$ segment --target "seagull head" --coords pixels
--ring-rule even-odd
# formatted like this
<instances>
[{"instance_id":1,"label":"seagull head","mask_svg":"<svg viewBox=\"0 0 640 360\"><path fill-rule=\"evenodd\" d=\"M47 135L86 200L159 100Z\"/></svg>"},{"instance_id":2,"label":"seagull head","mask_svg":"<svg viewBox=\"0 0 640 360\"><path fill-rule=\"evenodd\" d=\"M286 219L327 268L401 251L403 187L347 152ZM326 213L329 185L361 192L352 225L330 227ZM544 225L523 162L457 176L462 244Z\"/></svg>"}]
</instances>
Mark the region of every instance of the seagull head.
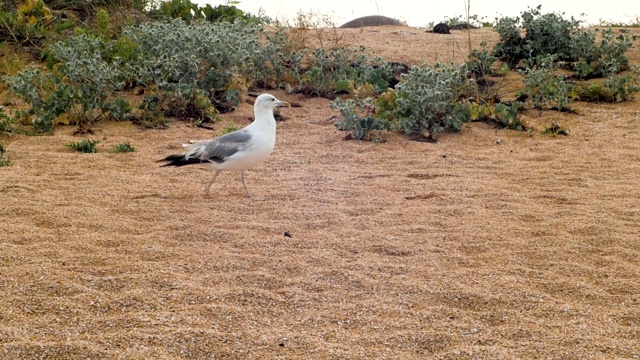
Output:
<instances>
[{"instance_id":1,"label":"seagull head","mask_svg":"<svg viewBox=\"0 0 640 360\"><path fill-rule=\"evenodd\" d=\"M270 94L262 94L257 97L254 107L257 113L259 111L271 112L277 107L290 106L290 104L284 101L280 101Z\"/></svg>"}]
</instances>

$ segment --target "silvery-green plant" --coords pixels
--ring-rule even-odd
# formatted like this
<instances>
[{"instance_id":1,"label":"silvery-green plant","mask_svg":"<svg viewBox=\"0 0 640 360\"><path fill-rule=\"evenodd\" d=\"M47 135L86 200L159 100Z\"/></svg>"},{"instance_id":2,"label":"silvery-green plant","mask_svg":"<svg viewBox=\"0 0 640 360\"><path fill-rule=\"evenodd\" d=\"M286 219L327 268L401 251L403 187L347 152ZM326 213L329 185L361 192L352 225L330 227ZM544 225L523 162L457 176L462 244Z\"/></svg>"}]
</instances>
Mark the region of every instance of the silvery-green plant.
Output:
<instances>
[{"instance_id":1,"label":"silvery-green plant","mask_svg":"<svg viewBox=\"0 0 640 360\"><path fill-rule=\"evenodd\" d=\"M632 100L637 93L640 92L640 67L634 66L630 72L624 75L610 75L604 83L604 86L611 90L612 97L612 101L619 102Z\"/></svg>"},{"instance_id":2,"label":"silvery-green plant","mask_svg":"<svg viewBox=\"0 0 640 360\"><path fill-rule=\"evenodd\" d=\"M555 62L556 56L552 55L550 56L541 56L536 59L531 61L526 69L522 71L524 78L523 82L525 86L524 92L527 96L527 101L530 101L535 109L542 110L549 109L566 110L568 105L572 100L570 96L572 85L568 83L563 75L553 75L556 68Z\"/></svg>"},{"instance_id":3,"label":"silvery-green plant","mask_svg":"<svg viewBox=\"0 0 640 360\"><path fill-rule=\"evenodd\" d=\"M37 132L44 133L51 131L56 118L70 109L72 102L71 97L73 91L70 84L62 82L62 76L57 76L49 72L43 71L34 66L30 66L14 75L5 76L3 79L9 86L9 90L14 94L22 98L30 107L26 110L21 110L20 115L24 114L33 117L33 124Z\"/></svg>"},{"instance_id":4,"label":"silvery-green plant","mask_svg":"<svg viewBox=\"0 0 640 360\"><path fill-rule=\"evenodd\" d=\"M439 63L433 66L413 66L396 87L397 123L397 129L408 135L422 135L433 139L433 135L445 131L458 131L462 124L470 121L470 113L468 107L461 100L461 96L469 91L473 85L473 80L469 78L466 65L445 65Z\"/></svg>"},{"instance_id":5,"label":"silvery-green plant","mask_svg":"<svg viewBox=\"0 0 640 360\"><path fill-rule=\"evenodd\" d=\"M162 91L187 101L196 96L198 89L207 91L212 99L224 99L225 93L234 76L246 82L245 86L251 86L264 71L264 66L262 53L263 49L260 38L261 28L257 25L249 24L239 21L233 23L227 22L216 23L202 22L187 23L181 20L143 23L139 26L126 28L123 34L137 44L141 55L136 61L125 65L125 73L138 84L147 85L155 85Z\"/></svg>"},{"instance_id":6,"label":"silvery-green plant","mask_svg":"<svg viewBox=\"0 0 640 360\"><path fill-rule=\"evenodd\" d=\"M314 49L307 58L308 65L301 77L302 92L319 96L328 96L336 92L335 83L343 81L353 81L355 86L362 85L369 83L379 92L386 90L389 85L395 70L394 66L379 57L372 58L365 54L365 48L353 49L340 47L329 49Z\"/></svg>"},{"instance_id":7,"label":"silvery-green plant","mask_svg":"<svg viewBox=\"0 0 640 360\"><path fill-rule=\"evenodd\" d=\"M52 67L50 71L42 70L34 66L29 67L13 76L7 76L3 79L8 83L11 92L23 98L30 108L25 112L34 118L33 123L36 129L41 132L46 132L51 130L56 118L64 113L68 113L70 121L78 125L82 131L89 130L92 124L105 116L104 108L107 103L109 95L123 86L119 80L120 70L120 65L117 58L110 62L105 60L103 55L111 45L110 41L88 35L83 34L74 36L66 40L52 44L49 49Z\"/></svg>"},{"instance_id":8,"label":"silvery-green plant","mask_svg":"<svg viewBox=\"0 0 640 360\"><path fill-rule=\"evenodd\" d=\"M611 28L604 29L599 44L597 40L596 31L580 28L580 21L573 18L565 19L562 14L550 13L542 14L540 6L523 11L520 17L504 17L497 20L495 28L501 38L493 49L493 55L507 62L512 68L523 59L535 59L542 56L555 55L557 60L567 62L573 65L577 77L582 79L608 76L613 65L616 74L626 69L630 66L626 53L638 37L627 33L621 33L616 36ZM525 30L523 36L521 30Z\"/></svg>"},{"instance_id":9,"label":"silvery-green plant","mask_svg":"<svg viewBox=\"0 0 640 360\"><path fill-rule=\"evenodd\" d=\"M389 120L382 118L376 116L374 101L373 97L368 97L361 99L357 96L353 99L342 100L341 98L337 98L331 102L331 107L341 112L341 119L335 122L335 125L338 130L350 132L353 138L361 140L369 138L372 131L391 130L391 123Z\"/></svg>"},{"instance_id":10,"label":"silvery-green plant","mask_svg":"<svg viewBox=\"0 0 640 360\"><path fill-rule=\"evenodd\" d=\"M104 55L114 42L85 34L80 34L66 40L52 44L49 50L51 54L59 63L53 68L56 74L64 79L64 83L69 85L70 95L70 111L72 115L72 120L77 123L82 130L90 129L92 124L105 116L103 109L111 93L122 88L124 84L120 81L120 70L121 66L118 57L109 62L104 59Z\"/></svg>"}]
</instances>

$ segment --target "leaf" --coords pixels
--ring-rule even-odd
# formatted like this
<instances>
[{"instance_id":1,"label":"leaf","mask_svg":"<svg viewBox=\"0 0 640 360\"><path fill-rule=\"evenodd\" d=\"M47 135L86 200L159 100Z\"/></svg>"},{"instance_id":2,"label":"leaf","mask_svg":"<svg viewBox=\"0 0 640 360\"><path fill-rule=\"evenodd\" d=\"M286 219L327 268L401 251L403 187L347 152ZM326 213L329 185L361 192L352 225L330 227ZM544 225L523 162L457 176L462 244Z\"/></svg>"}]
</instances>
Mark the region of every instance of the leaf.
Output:
<instances>
[{"instance_id":1,"label":"leaf","mask_svg":"<svg viewBox=\"0 0 640 360\"><path fill-rule=\"evenodd\" d=\"M353 93L355 84L355 80L339 80L334 83L334 89L337 91L342 91L350 93Z\"/></svg>"},{"instance_id":2,"label":"leaf","mask_svg":"<svg viewBox=\"0 0 640 360\"><path fill-rule=\"evenodd\" d=\"M54 124L55 125L59 124L68 125L70 124L70 120L69 115L70 114L64 113L62 114L61 114L55 119Z\"/></svg>"}]
</instances>

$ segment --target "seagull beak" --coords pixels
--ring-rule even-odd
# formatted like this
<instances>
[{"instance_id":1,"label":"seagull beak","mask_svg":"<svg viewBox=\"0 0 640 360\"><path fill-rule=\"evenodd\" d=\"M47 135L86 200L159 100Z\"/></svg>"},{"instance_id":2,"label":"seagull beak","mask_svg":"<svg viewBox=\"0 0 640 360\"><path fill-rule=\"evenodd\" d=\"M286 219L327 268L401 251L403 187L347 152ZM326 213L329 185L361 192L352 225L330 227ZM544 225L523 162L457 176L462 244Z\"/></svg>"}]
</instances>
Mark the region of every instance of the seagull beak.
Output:
<instances>
[{"instance_id":1,"label":"seagull beak","mask_svg":"<svg viewBox=\"0 0 640 360\"><path fill-rule=\"evenodd\" d=\"M285 101L276 100L276 101L275 105L281 107L291 107L291 104Z\"/></svg>"}]
</instances>

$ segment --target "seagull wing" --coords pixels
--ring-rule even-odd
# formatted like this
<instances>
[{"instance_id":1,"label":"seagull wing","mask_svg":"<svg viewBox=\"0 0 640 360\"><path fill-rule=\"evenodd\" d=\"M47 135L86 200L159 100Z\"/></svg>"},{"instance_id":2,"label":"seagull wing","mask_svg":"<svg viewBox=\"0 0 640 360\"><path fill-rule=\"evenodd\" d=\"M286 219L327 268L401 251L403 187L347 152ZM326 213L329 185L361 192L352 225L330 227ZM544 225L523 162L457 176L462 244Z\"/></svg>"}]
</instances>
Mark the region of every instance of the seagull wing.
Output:
<instances>
[{"instance_id":1,"label":"seagull wing","mask_svg":"<svg viewBox=\"0 0 640 360\"><path fill-rule=\"evenodd\" d=\"M185 159L197 158L201 161L210 161L218 163L223 163L225 159L237 153L246 149L249 141L252 137L250 133L244 129L235 131L214 139L197 144L185 155Z\"/></svg>"}]
</instances>

